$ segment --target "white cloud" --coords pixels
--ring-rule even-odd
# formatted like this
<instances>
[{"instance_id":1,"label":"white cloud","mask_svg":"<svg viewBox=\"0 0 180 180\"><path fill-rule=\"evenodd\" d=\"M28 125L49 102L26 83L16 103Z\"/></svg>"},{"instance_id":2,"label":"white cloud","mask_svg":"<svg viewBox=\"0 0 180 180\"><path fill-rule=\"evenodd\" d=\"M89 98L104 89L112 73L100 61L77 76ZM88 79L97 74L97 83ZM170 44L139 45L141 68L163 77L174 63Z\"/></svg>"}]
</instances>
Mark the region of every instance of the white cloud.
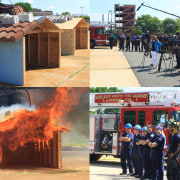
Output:
<instances>
[{"instance_id":1,"label":"white cloud","mask_svg":"<svg viewBox=\"0 0 180 180\"><path fill-rule=\"evenodd\" d=\"M55 6L51 5L46 7L47 11L49 9L55 9Z\"/></svg>"},{"instance_id":2,"label":"white cloud","mask_svg":"<svg viewBox=\"0 0 180 180\"><path fill-rule=\"evenodd\" d=\"M24 2L27 2L31 4L35 1L33 0L24 0Z\"/></svg>"}]
</instances>

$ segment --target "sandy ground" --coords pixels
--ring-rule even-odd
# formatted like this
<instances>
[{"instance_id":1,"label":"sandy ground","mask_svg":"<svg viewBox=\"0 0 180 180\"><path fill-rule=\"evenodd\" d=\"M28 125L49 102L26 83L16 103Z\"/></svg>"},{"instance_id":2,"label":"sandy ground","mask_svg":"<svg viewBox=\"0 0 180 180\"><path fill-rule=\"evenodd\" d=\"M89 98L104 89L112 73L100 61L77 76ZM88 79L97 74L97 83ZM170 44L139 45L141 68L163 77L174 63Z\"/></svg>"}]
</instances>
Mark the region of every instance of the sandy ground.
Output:
<instances>
[{"instance_id":1,"label":"sandy ground","mask_svg":"<svg viewBox=\"0 0 180 180\"><path fill-rule=\"evenodd\" d=\"M24 87L55 87L59 86L64 87L89 87L89 50L76 50L75 55L76 56L61 56L60 61L60 67L58 68L48 68L32 67L31 70L25 71L24 80ZM0 87L11 87L15 86L15 85L4 83L0 83Z\"/></svg>"},{"instance_id":2,"label":"sandy ground","mask_svg":"<svg viewBox=\"0 0 180 180\"><path fill-rule=\"evenodd\" d=\"M139 87L140 85L128 63L127 60L123 54L123 52L120 52L117 47L114 47L113 50L110 50L109 47L105 46L98 46L94 49L91 49L90 54L90 86L93 87Z\"/></svg>"},{"instance_id":3,"label":"sandy ground","mask_svg":"<svg viewBox=\"0 0 180 180\"><path fill-rule=\"evenodd\" d=\"M126 180L138 179L136 178L125 175L123 176L120 176L120 174L122 171L122 169L120 163L120 159L118 158L114 158L111 156L105 157L107 156L103 156L101 159L95 162L90 163L90 180L115 180L119 179ZM167 180L166 176L166 172L165 171L164 180Z\"/></svg>"},{"instance_id":4,"label":"sandy ground","mask_svg":"<svg viewBox=\"0 0 180 180\"><path fill-rule=\"evenodd\" d=\"M15 167L0 169L0 180L33 180L55 180L59 179L66 180L88 180L89 178L89 152L87 151L64 151L62 152L63 164L63 169L61 170L54 169L48 168L43 168L23 167Z\"/></svg>"}]
</instances>

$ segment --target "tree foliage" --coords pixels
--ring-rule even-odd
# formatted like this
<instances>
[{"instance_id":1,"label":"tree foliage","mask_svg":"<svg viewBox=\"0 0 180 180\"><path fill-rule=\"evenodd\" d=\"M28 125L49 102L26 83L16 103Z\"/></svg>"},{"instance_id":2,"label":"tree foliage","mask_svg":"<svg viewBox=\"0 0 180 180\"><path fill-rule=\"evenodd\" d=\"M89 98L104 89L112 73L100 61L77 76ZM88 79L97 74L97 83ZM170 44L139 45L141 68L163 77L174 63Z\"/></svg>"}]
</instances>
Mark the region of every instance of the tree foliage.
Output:
<instances>
[{"instance_id":1,"label":"tree foliage","mask_svg":"<svg viewBox=\"0 0 180 180\"><path fill-rule=\"evenodd\" d=\"M148 30L151 32L157 33L160 32L161 23L159 19L156 17L152 17L149 15L143 15L140 17L138 17L137 21L136 19L136 24L135 26L136 28L141 30L142 32L146 32Z\"/></svg>"},{"instance_id":2,"label":"tree foliage","mask_svg":"<svg viewBox=\"0 0 180 180\"><path fill-rule=\"evenodd\" d=\"M178 21L177 21L173 19L167 18L162 22L162 26L163 32L167 33L171 33L174 34L178 31L179 27L178 25Z\"/></svg>"},{"instance_id":3,"label":"tree foliage","mask_svg":"<svg viewBox=\"0 0 180 180\"><path fill-rule=\"evenodd\" d=\"M96 93L109 92L123 92L123 90L121 89L116 88L118 87L109 87L111 88L103 87L95 87L97 88L91 87L90 89L90 93Z\"/></svg>"},{"instance_id":4,"label":"tree foliage","mask_svg":"<svg viewBox=\"0 0 180 180\"><path fill-rule=\"evenodd\" d=\"M14 5L18 5L22 7L25 11L26 12L33 12L33 9L30 3L26 2L18 2Z\"/></svg>"},{"instance_id":5,"label":"tree foliage","mask_svg":"<svg viewBox=\"0 0 180 180\"><path fill-rule=\"evenodd\" d=\"M70 12L62 12L61 16L62 15L70 15Z\"/></svg>"}]
</instances>

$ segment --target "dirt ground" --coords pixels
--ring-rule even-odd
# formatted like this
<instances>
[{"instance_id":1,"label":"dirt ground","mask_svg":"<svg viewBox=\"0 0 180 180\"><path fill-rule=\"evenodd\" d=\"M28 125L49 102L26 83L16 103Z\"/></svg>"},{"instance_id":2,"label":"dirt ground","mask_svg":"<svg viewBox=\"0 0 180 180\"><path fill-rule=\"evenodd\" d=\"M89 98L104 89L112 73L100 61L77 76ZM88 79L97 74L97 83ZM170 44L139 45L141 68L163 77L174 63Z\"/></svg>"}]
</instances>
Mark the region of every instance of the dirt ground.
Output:
<instances>
[{"instance_id":1,"label":"dirt ground","mask_svg":"<svg viewBox=\"0 0 180 180\"><path fill-rule=\"evenodd\" d=\"M86 49L84 50L76 50L75 52L75 56L61 56L60 63L60 68L54 68L30 67L32 68L26 71L25 70L24 83L24 87L60 87L58 86L65 87L89 87L89 55L90 51ZM15 85L4 83L0 83L0 87L11 87L15 86Z\"/></svg>"},{"instance_id":2,"label":"dirt ground","mask_svg":"<svg viewBox=\"0 0 180 180\"><path fill-rule=\"evenodd\" d=\"M62 170L53 169L49 168L44 168L24 167L13 167L9 168L5 167L2 169L0 169L0 180L33 180L55 180L59 179L68 180L89 180L89 152L87 151L63 151L62 154L63 161L62 162L63 167Z\"/></svg>"}]
</instances>

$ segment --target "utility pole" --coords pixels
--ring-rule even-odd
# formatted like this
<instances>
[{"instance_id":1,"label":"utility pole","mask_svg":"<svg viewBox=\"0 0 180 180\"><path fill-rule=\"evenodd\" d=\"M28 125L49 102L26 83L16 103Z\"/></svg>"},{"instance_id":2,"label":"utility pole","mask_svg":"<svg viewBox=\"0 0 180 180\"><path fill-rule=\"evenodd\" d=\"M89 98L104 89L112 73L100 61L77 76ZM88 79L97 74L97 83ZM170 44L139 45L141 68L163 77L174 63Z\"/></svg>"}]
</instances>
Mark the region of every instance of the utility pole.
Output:
<instances>
[{"instance_id":1,"label":"utility pole","mask_svg":"<svg viewBox=\"0 0 180 180\"><path fill-rule=\"evenodd\" d=\"M108 13L111 13L111 34L112 32L112 11L111 9ZM110 14L108 14L108 15L109 15Z\"/></svg>"},{"instance_id":2,"label":"utility pole","mask_svg":"<svg viewBox=\"0 0 180 180\"><path fill-rule=\"evenodd\" d=\"M80 9L81 7L81 16L83 16L83 8L85 7L81 6Z\"/></svg>"}]
</instances>

